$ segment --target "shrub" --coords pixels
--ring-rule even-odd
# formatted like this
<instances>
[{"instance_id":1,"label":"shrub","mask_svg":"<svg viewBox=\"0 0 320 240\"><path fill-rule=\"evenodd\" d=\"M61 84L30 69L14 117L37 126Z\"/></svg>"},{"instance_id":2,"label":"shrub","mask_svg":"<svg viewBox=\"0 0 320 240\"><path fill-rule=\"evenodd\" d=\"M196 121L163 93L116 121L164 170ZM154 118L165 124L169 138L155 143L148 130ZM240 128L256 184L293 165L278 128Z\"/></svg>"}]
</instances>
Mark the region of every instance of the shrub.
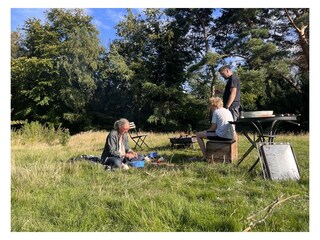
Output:
<instances>
[{"instance_id":1,"label":"shrub","mask_svg":"<svg viewBox=\"0 0 320 240\"><path fill-rule=\"evenodd\" d=\"M11 135L13 140L20 140L23 144L32 143L40 143L38 142L46 143L50 145L54 145L58 144L65 145L67 144L70 138L70 134L68 129L61 128L61 126L60 126L56 129L53 124L47 124L43 125L36 121L37 122L33 122L24 124L22 128L18 130L12 130L12 134Z\"/></svg>"}]
</instances>

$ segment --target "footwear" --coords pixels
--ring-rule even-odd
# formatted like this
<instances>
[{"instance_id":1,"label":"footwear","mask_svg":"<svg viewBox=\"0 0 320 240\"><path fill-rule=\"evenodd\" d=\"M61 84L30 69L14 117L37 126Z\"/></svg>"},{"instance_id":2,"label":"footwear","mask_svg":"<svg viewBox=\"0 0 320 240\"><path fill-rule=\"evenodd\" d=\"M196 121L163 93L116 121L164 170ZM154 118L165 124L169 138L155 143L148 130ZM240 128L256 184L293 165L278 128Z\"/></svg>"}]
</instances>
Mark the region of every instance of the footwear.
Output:
<instances>
[{"instance_id":1,"label":"footwear","mask_svg":"<svg viewBox=\"0 0 320 240\"><path fill-rule=\"evenodd\" d=\"M130 167L126 164L122 164L121 168L125 170L128 170L129 168Z\"/></svg>"},{"instance_id":2,"label":"footwear","mask_svg":"<svg viewBox=\"0 0 320 240\"><path fill-rule=\"evenodd\" d=\"M106 171L111 171L112 169L110 165L106 165L105 168Z\"/></svg>"}]
</instances>

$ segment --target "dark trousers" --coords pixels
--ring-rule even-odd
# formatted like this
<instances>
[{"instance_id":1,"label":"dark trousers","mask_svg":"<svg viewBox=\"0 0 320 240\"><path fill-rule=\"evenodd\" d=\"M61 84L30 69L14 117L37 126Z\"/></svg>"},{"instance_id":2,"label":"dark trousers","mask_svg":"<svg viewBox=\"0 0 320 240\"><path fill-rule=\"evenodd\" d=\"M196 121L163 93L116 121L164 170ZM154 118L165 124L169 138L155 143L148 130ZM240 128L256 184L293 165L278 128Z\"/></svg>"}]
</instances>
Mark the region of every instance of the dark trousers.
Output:
<instances>
[{"instance_id":1,"label":"dark trousers","mask_svg":"<svg viewBox=\"0 0 320 240\"><path fill-rule=\"evenodd\" d=\"M217 136L208 136L207 138L210 140L225 141L231 141L232 139L225 138Z\"/></svg>"},{"instance_id":2,"label":"dark trousers","mask_svg":"<svg viewBox=\"0 0 320 240\"><path fill-rule=\"evenodd\" d=\"M241 106L235 106L237 107L229 108L229 110L231 113L233 117L233 120L236 121L240 118L240 114L242 110Z\"/></svg>"},{"instance_id":3,"label":"dark trousers","mask_svg":"<svg viewBox=\"0 0 320 240\"><path fill-rule=\"evenodd\" d=\"M104 165L108 165L112 167L113 168L120 168L123 162L123 159L118 157L107 157L105 161L103 163Z\"/></svg>"}]
</instances>

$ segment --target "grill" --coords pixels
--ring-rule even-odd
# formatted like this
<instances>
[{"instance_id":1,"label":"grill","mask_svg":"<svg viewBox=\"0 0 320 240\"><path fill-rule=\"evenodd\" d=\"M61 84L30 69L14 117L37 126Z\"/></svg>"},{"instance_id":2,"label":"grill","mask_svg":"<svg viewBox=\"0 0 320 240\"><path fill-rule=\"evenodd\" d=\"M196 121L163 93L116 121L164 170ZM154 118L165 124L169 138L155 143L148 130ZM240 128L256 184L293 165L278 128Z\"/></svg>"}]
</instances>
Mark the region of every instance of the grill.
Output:
<instances>
[{"instance_id":1,"label":"grill","mask_svg":"<svg viewBox=\"0 0 320 240\"><path fill-rule=\"evenodd\" d=\"M188 136L183 136L170 138L171 147L177 146L178 147L190 147L194 148L193 144L197 142L196 137L197 136L190 136L186 135Z\"/></svg>"}]
</instances>

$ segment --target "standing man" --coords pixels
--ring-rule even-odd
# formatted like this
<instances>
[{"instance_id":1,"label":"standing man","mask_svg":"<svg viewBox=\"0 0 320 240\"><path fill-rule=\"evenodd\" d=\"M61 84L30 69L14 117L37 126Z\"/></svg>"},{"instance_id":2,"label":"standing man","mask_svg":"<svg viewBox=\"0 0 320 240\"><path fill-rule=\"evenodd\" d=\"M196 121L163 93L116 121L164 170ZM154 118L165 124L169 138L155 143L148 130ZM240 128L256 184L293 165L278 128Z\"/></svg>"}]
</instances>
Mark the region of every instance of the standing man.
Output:
<instances>
[{"instance_id":1,"label":"standing man","mask_svg":"<svg viewBox=\"0 0 320 240\"><path fill-rule=\"evenodd\" d=\"M236 75L232 73L232 72L229 66L222 66L219 70L220 75L225 79L227 80L227 84L226 84L223 96L223 106L227 109L229 109L233 117L234 121L235 121L239 118L240 118L241 107L240 100L240 81Z\"/></svg>"}]
</instances>

